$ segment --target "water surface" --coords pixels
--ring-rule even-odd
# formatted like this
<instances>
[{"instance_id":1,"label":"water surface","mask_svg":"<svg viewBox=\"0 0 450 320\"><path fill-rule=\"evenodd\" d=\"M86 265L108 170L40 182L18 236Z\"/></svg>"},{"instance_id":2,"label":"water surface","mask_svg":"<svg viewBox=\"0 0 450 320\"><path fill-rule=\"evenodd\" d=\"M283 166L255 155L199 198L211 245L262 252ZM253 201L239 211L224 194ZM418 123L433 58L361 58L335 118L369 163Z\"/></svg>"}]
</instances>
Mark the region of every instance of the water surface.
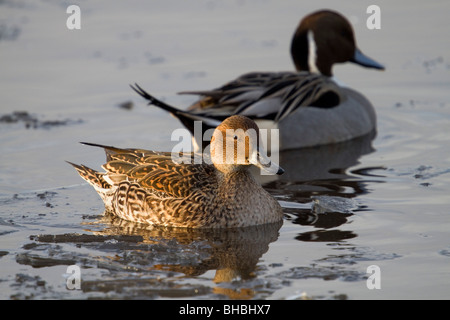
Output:
<instances>
[{"instance_id":1,"label":"water surface","mask_svg":"<svg viewBox=\"0 0 450 320\"><path fill-rule=\"evenodd\" d=\"M378 1L382 15L381 30L368 30L365 26L367 2L297 1L218 2L214 1L138 1L132 6L110 1L81 4L82 19L81 30L66 29L67 5L58 1L24 1L0 1L0 246L0 299L173 298L208 299L448 299L450 295L450 149L450 63L447 20L448 2ZM333 8L348 16L353 24L359 45L365 53L386 65L386 71L380 72L349 65L336 66L334 71L338 79L366 95L376 107L378 118L377 134L337 145L281 153L281 164L287 172L277 180L264 180L264 187L276 197L284 207L285 217L283 224L219 232L200 232L149 227L128 223L103 215L103 204L93 189L82 181L65 160L98 168L104 161L103 151L78 144L82 141L169 151L176 142L170 141L170 134L180 123L162 111L147 106L127 85L135 82L168 102L183 107L192 102L192 97L175 95L177 91L213 88L247 71L292 70L288 49L292 33L302 16L319 8ZM81 268L81 290L67 289L67 267L75 264ZM367 289L368 266L377 265L381 272L381 289Z\"/></svg>"}]
</instances>

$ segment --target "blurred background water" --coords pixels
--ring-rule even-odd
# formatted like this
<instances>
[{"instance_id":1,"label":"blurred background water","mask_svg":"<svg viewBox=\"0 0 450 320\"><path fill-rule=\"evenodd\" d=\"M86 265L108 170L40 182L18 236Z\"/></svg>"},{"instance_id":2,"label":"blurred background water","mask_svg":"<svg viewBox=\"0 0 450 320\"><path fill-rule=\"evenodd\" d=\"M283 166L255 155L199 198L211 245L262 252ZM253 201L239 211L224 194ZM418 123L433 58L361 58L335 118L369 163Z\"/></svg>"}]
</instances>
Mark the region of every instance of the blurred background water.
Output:
<instances>
[{"instance_id":1,"label":"blurred background water","mask_svg":"<svg viewBox=\"0 0 450 320\"><path fill-rule=\"evenodd\" d=\"M347 299L448 299L450 295L450 152L450 63L447 14L450 8L448 1L358 1L235 1L102 1L90 2L2 0L0 7L0 299L140 298ZM103 204L92 188L83 182L65 160L98 168L104 161L103 151L80 145L79 140L111 145L170 151L177 142L170 141L170 133L181 126L178 121L159 109L149 107L128 86L136 82L157 96L174 105L186 108L195 98L175 94L180 91L214 88L248 71L293 70L289 49L292 34L303 15L322 8L334 9L347 16L354 26L357 42L362 51L386 66L386 71L379 72L348 64L335 66L334 74L342 82L366 95L376 108L378 119L378 135L332 146L281 153L281 164L287 171L279 180L265 181L264 186L284 205L286 216L283 224L241 232L186 232L138 226L103 216ZM74 263L81 267L82 290L68 290L66 286L66 267ZM381 30L368 30L366 7L375 3L381 8ZM81 8L81 30L68 30L66 8L75 3ZM381 271L381 289L368 290L366 283L369 265L378 265Z\"/></svg>"}]
</instances>

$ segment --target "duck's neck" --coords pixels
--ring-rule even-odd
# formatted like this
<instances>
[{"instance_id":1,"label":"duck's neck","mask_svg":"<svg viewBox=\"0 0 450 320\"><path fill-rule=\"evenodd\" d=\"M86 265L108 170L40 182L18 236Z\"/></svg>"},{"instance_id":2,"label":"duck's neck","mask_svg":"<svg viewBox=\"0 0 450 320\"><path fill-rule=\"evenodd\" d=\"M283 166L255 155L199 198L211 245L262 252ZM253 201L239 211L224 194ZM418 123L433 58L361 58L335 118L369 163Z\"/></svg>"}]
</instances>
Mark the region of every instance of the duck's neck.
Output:
<instances>
[{"instance_id":1,"label":"duck's neck","mask_svg":"<svg viewBox=\"0 0 450 320\"><path fill-rule=\"evenodd\" d=\"M330 77L332 76L332 64L327 62L326 59L318 59L319 55L319 52L313 31L308 29L302 28L295 33L291 43L291 56L298 72L306 71L307 72L319 74ZM321 54L327 56L328 53L322 51Z\"/></svg>"},{"instance_id":2,"label":"duck's neck","mask_svg":"<svg viewBox=\"0 0 450 320\"><path fill-rule=\"evenodd\" d=\"M232 190L248 190L249 187L257 183L253 176L249 170L234 170L236 171L224 172L218 172L218 177L220 185L227 185L229 189ZM232 188L229 187L231 185L234 187Z\"/></svg>"}]
</instances>

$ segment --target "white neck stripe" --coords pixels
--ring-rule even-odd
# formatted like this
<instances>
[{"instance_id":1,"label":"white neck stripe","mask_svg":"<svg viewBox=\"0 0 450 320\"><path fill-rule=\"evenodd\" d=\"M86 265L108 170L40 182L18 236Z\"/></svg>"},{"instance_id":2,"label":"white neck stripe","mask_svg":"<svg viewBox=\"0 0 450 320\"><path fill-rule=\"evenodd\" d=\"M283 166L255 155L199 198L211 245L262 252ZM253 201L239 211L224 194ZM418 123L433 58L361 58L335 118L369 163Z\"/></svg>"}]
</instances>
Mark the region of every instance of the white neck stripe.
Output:
<instances>
[{"instance_id":1,"label":"white neck stripe","mask_svg":"<svg viewBox=\"0 0 450 320\"><path fill-rule=\"evenodd\" d=\"M308 62L309 70L311 73L315 73L319 74L320 72L317 67L316 63L317 57L317 49L313 33L310 29L307 33L308 45Z\"/></svg>"}]
</instances>

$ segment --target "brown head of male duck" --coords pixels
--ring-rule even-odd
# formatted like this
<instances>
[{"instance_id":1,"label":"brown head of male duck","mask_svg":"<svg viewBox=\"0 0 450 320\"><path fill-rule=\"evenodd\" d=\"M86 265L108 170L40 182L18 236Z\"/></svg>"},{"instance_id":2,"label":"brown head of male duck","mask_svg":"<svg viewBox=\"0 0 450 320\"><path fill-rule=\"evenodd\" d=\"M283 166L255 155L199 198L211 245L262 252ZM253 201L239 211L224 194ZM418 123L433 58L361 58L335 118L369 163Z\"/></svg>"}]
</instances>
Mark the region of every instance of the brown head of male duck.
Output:
<instances>
[{"instance_id":1,"label":"brown head of male duck","mask_svg":"<svg viewBox=\"0 0 450 320\"><path fill-rule=\"evenodd\" d=\"M246 73L223 85L211 90L190 91L182 93L199 95L200 99L186 110L179 109L157 99L136 84L132 88L151 104L170 112L192 133L196 146L200 149L205 147L205 142L199 139L204 135L194 135L194 121L201 121L203 131L214 128L227 117L238 114L254 119L261 129L280 129L279 150L284 150L338 143L369 134L376 129L376 115L375 110L369 100L359 92L336 82L333 78L333 65L340 63L351 62L364 67L383 70L384 66L367 56L357 47L354 32L351 24L344 16L337 12L329 10L320 10L305 16L301 21L292 38L290 54L297 71L267 72L254 72Z\"/></svg>"}]
</instances>

